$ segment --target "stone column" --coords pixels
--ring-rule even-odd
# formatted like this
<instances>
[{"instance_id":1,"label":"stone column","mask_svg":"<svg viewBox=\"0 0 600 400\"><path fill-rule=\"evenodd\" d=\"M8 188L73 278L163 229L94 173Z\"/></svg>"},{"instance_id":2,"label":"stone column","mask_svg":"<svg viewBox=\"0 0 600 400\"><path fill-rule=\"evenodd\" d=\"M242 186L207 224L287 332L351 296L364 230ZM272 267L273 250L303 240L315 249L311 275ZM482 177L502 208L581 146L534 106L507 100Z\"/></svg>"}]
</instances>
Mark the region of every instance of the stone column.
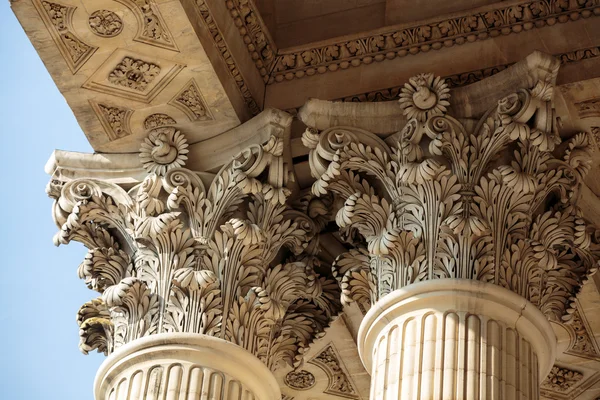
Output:
<instances>
[{"instance_id":1,"label":"stone column","mask_svg":"<svg viewBox=\"0 0 600 400\"><path fill-rule=\"evenodd\" d=\"M280 400L281 396L278 384L272 373L259 359L240 347L229 342L209 336L194 334L168 333L149 336L132 342L120 348L108 357L98 371L95 384L95 398L99 400L154 399L176 400L183 399L245 400Z\"/></svg>"},{"instance_id":2,"label":"stone column","mask_svg":"<svg viewBox=\"0 0 600 400\"><path fill-rule=\"evenodd\" d=\"M161 127L150 132L140 151L140 163L148 174L131 188L131 179L122 186L103 179L53 180L48 192L55 198L54 216L60 230L55 237L56 244L66 244L73 240L81 242L90 250L77 271L89 288L98 292L100 296L82 306L77 315L82 353L97 350L109 355L97 375L95 391L96 400L206 399L217 400L280 400L281 395L272 371L284 365L297 366L303 352L340 311L339 291L334 281L318 274L314 268L315 254L305 249L314 247L315 224L305 215L289 209L286 204L290 191L286 186L289 174L283 159L284 138L272 135L264 145L251 146L227 163L218 174L201 174L184 168L189 151L184 135L173 127Z\"/></svg>"},{"instance_id":3,"label":"stone column","mask_svg":"<svg viewBox=\"0 0 600 400\"><path fill-rule=\"evenodd\" d=\"M372 375L371 400L415 400L538 399L540 381L544 379L554 361L555 339L548 320L568 321L574 299L583 284L596 269L600 253L598 238L578 207L579 188L591 163L588 134L580 133L561 144L551 102L558 65L556 60L536 54L539 69L522 80L524 87L515 87L528 64L518 65L493 78L486 87L482 81L470 92L468 87L459 92L457 105L451 109L451 92L444 80L427 73L414 77L401 89L398 121L385 126L404 126L398 133L376 135L363 128L370 125L379 130L378 118L389 118L391 107L386 105L378 116L378 104L338 106L324 102L308 104L298 115L308 124L314 122L322 131L310 127L303 136L303 143L311 149L309 157L312 174L317 179L312 188L313 195L334 198L330 203L339 205L335 218L342 238L355 247L338 257L332 268L341 288L343 303L357 302L367 312L359 331L358 344L364 365ZM344 117L362 127L326 125L331 121L344 121ZM491 108L473 116L474 110L481 110L486 102ZM480 98L479 104L468 104L470 98ZM493 93L502 93L492 103Z\"/></svg>"},{"instance_id":4,"label":"stone column","mask_svg":"<svg viewBox=\"0 0 600 400\"><path fill-rule=\"evenodd\" d=\"M545 377L552 367L555 354L556 339L549 323L540 311L525 299L503 288L483 282L460 279L444 279L418 283L393 292L380 300L364 318L359 334L358 343L361 358L372 377L371 399L441 399L498 400L517 399L530 400L539 398L540 377Z\"/></svg>"}]
</instances>

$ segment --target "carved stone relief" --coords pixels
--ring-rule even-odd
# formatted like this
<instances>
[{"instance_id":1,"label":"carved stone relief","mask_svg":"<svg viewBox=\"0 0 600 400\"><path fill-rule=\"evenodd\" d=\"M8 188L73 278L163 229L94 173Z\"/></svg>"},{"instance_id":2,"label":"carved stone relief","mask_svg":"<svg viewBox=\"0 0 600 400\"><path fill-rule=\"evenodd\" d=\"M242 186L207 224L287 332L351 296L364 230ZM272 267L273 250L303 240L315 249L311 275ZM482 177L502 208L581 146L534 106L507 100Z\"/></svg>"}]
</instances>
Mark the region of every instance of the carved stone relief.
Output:
<instances>
[{"instance_id":1,"label":"carved stone relief","mask_svg":"<svg viewBox=\"0 0 600 400\"><path fill-rule=\"evenodd\" d=\"M138 20L138 30L134 40L144 43L164 48L175 51L179 50L168 28L159 11L157 6L153 0L117 0L132 10L135 14Z\"/></svg>"},{"instance_id":2,"label":"carved stone relief","mask_svg":"<svg viewBox=\"0 0 600 400\"><path fill-rule=\"evenodd\" d=\"M150 62L148 56L134 54L124 49L117 49L111 55L86 81L83 85L84 88L93 90L110 95L119 96L127 99L149 103L170 83L185 66L169 60L152 57Z\"/></svg>"},{"instance_id":3,"label":"carved stone relief","mask_svg":"<svg viewBox=\"0 0 600 400\"><path fill-rule=\"evenodd\" d=\"M129 124L130 118L133 113L133 110L120 107L112 106L100 103L90 102L93 109L97 115L108 137L112 141L122 138L131 134L131 130Z\"/></svg>"},{"instance_id":4,"label":"carved stone relief","mask_svg":"<svg viewBox=\"0 0 600 400\"><path fill-rule=\"evenodd\" d=\"M54 215L60 230L55 237L55 244L68 244L72 239L84 243L90 250L77 271L88 287L100 293L99 297L85 304L78 313L80 348L84 353L94 350L111 353L117 348L136 339L157 333L182 332L212 335L243 347L273 370L285 364L298 367L303 352L340 311L339 290L334 280L318 274L313 267L313 255L305 251L316 233L309 217L287 208L289 173L277 145L282 139L275 136L263 146L250 146L224 166L207 188L195 172L182 168L187 158L187 144L184 136L171 126L151 131L140 152L141 161L149 173L141 183L127 191L115 184L93 179L78 179L67 182L62 188Z\"/></svg>"},{"instance_id":5,"label":"carved stone relief","mask_svg":"<svg viewBox=\"0 0 600 400\"><path fill-rule=\"evenodd\" d=\"M560 393L568 392L570 390L583 379L583 374L576 371L565 368L554 366L546 379L542 382L541 387L542 389Z\"/></svg>"},{"instance_id":6,"label":"carved stone relief","mask_svg":"<svg viewBox=\"0 0 600 400\"><path fill-rule=\"evenodd\" d=\"M575 106L578 112L580 118L585 118L600 117L600 99L592 99L582 102L576 103Z\"/></svg>"},{"instance_id":7,"label":"carved stone relief","mask_svg":"<svg viewBox=\"0 0 600 400\"><path fill-rule=\"evenodd\" d=\"M591 127L591 133L594 140L596 144L598 152L599 150L600 152L600 127L599 127L593 126L595 127Z\"/></svg>"},{"instance_id":8,"label":"carved stone relief","mask_svg":"<svg viewBox=\"0 0 600 400\"><path fill-rule=\"evenodd\" d=\"M573 313L571 320L568 325L574 332L575 338L571 346L567 351L569 353L596 358L600 357L600 355L593 342L593 337L589 334L585 324L578 310Z\"/></svg>"},{"instance_id":9,"label":"carved stone relief","mask_svg":"<svg viewBox=\"0 0 600 400\"><path fill-rule=\"evenodd\" d=\"M305 370L301 370L297 371L292 371L288 373L285 377L284 381L286 385L293 389L298 390L306 390L312 388L316 382L315 378L313 374Z\"/></svg>"},{"instance_id":10,"label":"carved stone relief","mask_svg":"<svg viewBox=\"0 0 600 400\"><path fill-rule=\"evenodd\" d=\"M176 123L175 119L166 114L160 113L156 113L148 116L144 121L144 130L150 130L158 127L171 125L175 125Z\"/></svg>"},{"instance_id":11,"label":"carved stone relief","mask_svg":"<svg viewBox=\"0 0 600 400\"><path fill-rule=\"evenodd\" d=\"M107 80L113 84L114 84L140 91L145 91L150 83L160 74L161 68L154 63L128 57L125 57L115 68L110 74Z\"/></svg>"},{"instance_id":12,"label":"carved stone relief","mask_svg":"<svg viewBox=\"0 0 600 400\"><path fill-rule=\"evenodd\" d=\"M209 30L214 43L218 50L225 64L228 68L229 73L234 80L243 99L248 109L252 115L256 115L260 113L261 110L257 102L253 97L240 71L237 66L235 59L233 58L225 40L215 22L210 9L204 0L195 0L198 12Z\"/></svg>"},{"instance_id":13,"label":"carved stone relief","mask_svg":"<svg viewBox=\"0 0 600 400\"><path fill-rule=\"evenodd\" d=\"M192 120L198 120L202 121L207 120L212 120L213 118L194 79L192 79L169 103L180 109Z\"/></svg>"},{"instance_id":14,"label":"carved stone relief","mask_svg":"<svg viewBox=\"0 0 600 400\"><path fill-rule=\"evenodd\" d=\"M231 0L226 3L234 22L246 44L249 52L260 74L265 82L269 81L269 73L275 60L276 48L270 36L261 19L260 14L251 0Z\"/></svg>"},{"instance_id":15,"label":"carved stone relief","mask_svg":"<svg viewBox=\"0 0 600 400\"><path fill-rule=\"evenodd\" d=\"M301 49L279 52L274 63L273 71L268 83L274 83L324 73L332 72L375 62L383 61L466 43L512 33L516 33L555 24L557 21L564 22L595 16L597 3L589 1L581 1L546 0L524 2L519 4L503 5L495 9L484 12L466 14L432 23L407 27L379 32L375 34L357 35L354 38L315 47L307 46Z\"/></svg>"},{"instance_id":16,"label":"carved stone relief","mask_svg":"<svg viewBox=\"0 0 600 400\"><path fill-rule=\"evenodd\" d=\"M474 279L496 284L513 291L536 305L550 320L565 321L572 317L567 311L583 285L596 270L600 249L593 227L584 220L575 195L591 164L589 136L584 133L577 134L564 146L562 155L554 151L560 141L551 104L552 84L544 81L499 100L497 107L489 111L476 126L468 127L445 113L449 103L449 94L446 82L430 75L418 75L401 89L400 101L408 121L403 130L384 141L377 136L361 129L333 126L320 134L307 130L303 136L303 143L312 150L309 156L312 175L318 179L311 188L315 195L336 195L344 205L337 213L336 220L343 238L354 245L353 249L339 256L332 268L342 290L343 302L360 302L366 309L390 292L416 282L444 278ZM561 198L549 202L555 194Z\"/></svg>"},{"instance_id":17,"label":"carved stone relief","mask_svg":"<svg viewBox=\"0 0 600 400\"><path fill-rule=\"evenodd\" d=\"M71 23L72 17L76 7L68 6L53 2L34 0L34 4L51 35L58 47L72 73L76 73L81 67L92 55L98 48L90 45L84 42L76 35Z\"/></svg>"},{"instance_id":18,"label":"carved stone relief","mask_svg":"<svg viewBox=\"0 0 600 400\"><path fill-rule=\"evenodd\" d=\"M354 384L352 383L349 375L343 366L341 359L335 350L332 344L331 344L308 362L315 365L326 371L329 381L328 387L324 393L352 399L358 399L359 397Z\"/></svg>"},{"instance_id":19,"label":"carved stone relief","mask_svg":"<svg viewBox=\"0 0 600 400\"><path fill-rule=\"evenodd\" d=\"M143 166L149 173L155 173L159 175L163 175L168 171L174 168L179 168L183 166L188 158L189 146L183 134L179 131L172 127L162 127L152 130L142 144L139 155Z\"/></svg>"},{"instance_id":20,"label":"carved stone relief","mask_svg":"<svg viewBox=\"0 0 600 400\"><path fill-rule=\"evenodd\" d=\"M90 28L96 35L103 37L113 37L118 35L123 30L123 23L120 17L114 12L107 10L97 10L90 15L88 21Z\"/></svg>"}]
</instances>

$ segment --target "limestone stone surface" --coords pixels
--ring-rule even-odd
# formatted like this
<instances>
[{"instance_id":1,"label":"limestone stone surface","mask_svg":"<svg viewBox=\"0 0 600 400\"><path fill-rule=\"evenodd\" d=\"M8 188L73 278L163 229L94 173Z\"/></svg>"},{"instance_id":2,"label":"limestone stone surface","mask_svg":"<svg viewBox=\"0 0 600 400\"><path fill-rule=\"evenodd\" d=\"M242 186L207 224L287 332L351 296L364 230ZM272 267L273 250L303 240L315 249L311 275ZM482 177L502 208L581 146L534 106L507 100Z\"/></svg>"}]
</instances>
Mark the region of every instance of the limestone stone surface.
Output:
<instances>
[{"instance_id":1,"label":"limestone stone surface","mask_svg":"<svg viewBox=\"0 0 600 400\"><path fill-rule=\"evenodd\" d=\"M278 384L269 369L256 358L240 347L225 341L205 335L169 333L141 339L120 349L105 360L98 371L95 382L95 399L100 400L117 400L134 399L139 400L162 399L194 399L205 398L217 400L280 400L281 396Z\"/></svg>"},{"instance_id":2,"label":"limestone stone surface","mask_svg":"<svg viewBox=\"0 0 600 400\"><path fill-rule=\"evenodd\" d=\"M19 0L11 3L13 9L47 67L58 88L63 94L93 148L97 151L110 153L135 152L148 131L146 127L153 119L158 126L167 123L189 131L188 138L192 143L213 137L238 125L245 114L236 113L181 5L174 1L130 0L117 1L101 0L91 3L78 0ZM159 120L160 114L167 117Z\"/></svg>"},{"instance_id":3,"label":"limestone stone surface","mask_svg":"<svg viewBox=\"0 0 600 400\"><path fill-rule=\"evenodd\" d=\"M539 384L550 371L554 362L556 342L553 332L545 316L532 304L508 290L490 284L468 280L443 279L418 283L389 294L374 306L364 318L358 337L358 348L366 368L371 374L371 399L397 398L406 399L538 399Z\"/></svg>"},{"instance_id":4,"label":"limestone stone surface","mask_svg":"<svg viewBox=\"0 0 600 400\"><path fill-rule=\"evenodd\" d=\"M100 297L84 305L78 315L82 351L110 352L98 398L192 397L230 383L216 398L236 397L239 390L257 398L279 398L272 384L276 381L285 400L372 399L438 395L468 398L537 398L556 400L596 400L600 395L600 321L595 311L600 304L600 278L592 274L597 267L600 218L599 148L600 4L594 0L407 2L402 0L312 1L270 0L101 0L14 0L11 5L97 154L56 151L47 165L58 243L82 240L90 250L77 272ZM359 339L372 313L400 292L445 279L471 278L473 287L494 283L491 291L453 288L453 300L421 307L427 296L414 296L379 312L394 315L367 336L388 340L389 345L368 344L380 359L371 365ZM222 350L243 365L261 361L260 368L230 368L200 354L211 343L224 342ZM194 358L175 349L180 332L208 335L193 338ZM550 326L530 312L514 324L514 304L533 305L551 321ZM448 352L461 355L453 369L435 357ZM520 296L521 303L512 294L491 299L485 296L503 287ZM494 356L518 366L518 372L497 368ZM455 323L465 328L452 338L443 328ZM139 360L139 366L125 364L128 357ZM557 339L556 358L551 354L554 335ZM415 363L403 364L413 352Z\"/></svg>"}]
</instances>

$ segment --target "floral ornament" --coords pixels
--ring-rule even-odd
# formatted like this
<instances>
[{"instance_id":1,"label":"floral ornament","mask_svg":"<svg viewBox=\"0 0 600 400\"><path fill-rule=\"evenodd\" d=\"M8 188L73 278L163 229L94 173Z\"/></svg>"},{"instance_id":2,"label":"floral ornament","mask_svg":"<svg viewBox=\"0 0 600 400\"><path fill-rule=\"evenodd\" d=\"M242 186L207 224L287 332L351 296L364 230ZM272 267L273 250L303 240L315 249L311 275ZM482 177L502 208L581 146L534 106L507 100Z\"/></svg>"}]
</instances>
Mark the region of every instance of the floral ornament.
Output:
<instances>
[{"instance_id":1,"label":"floral ornament","mask_svg":"<svg viewBox=\"0 0 600 400\"><path fill-rule=\"evenodd\" d=\"M118 35L123 30L123 23L120 17L114 12L107 10L97 10L91 14L88 20L89 25L92 31L99 36L104 37L113 37Z\"/></svg>"},{"instance_id":2,"label":"floral ornament","mask_svg":"<svg viewBox=\"0 0 600 400\"><path fill-rule=\"evenodd\" d=\"M293 389L300 390L306 390L312 388L316 384L316 380L313 374L308 371L304 370L298 371L291 371L285 376L284 381L286 385Z\"/></svg>"},{"instance_id":3,"label":"floral ornament","mask_svg":"<svg viewBox=\"0 0 600 400\"><path fill-rule=\"evenodd\" d=\"M448 86L441 77L435 77L430 73L425 74L420 74L415 77L410 78L401 90L399 103L408 119L416 118L419 121L423 122L432 116L445 114L450 103L449 102L450 95Z\"/></svg>"},{"instance_id":4,"label":"floral ornament","mask_svg":"<svg viewBox=\"0 0 600 400\"><path fill-rule=\"evenodd\" d=\"M126 87L140 91L145 91L150 83L160 74L161 69L158 65L129 57L125 57L115 68L110 74L108 78L110 83Z\"/></svg>"},{"instance_id":5,"label":"floral ornament","mask_svg":"<svg viewBox=\"0 0 600 400\"><path fill-rule=\"evenodd\" d=\"M140 158L144 168L150 173L154 173L163 176L168 171L174 168L183 167L188 158L189 146L183 134L174 128L170 127L163 127L152 130L141 146L140 153Z\"/></svg>"}]
</instances>

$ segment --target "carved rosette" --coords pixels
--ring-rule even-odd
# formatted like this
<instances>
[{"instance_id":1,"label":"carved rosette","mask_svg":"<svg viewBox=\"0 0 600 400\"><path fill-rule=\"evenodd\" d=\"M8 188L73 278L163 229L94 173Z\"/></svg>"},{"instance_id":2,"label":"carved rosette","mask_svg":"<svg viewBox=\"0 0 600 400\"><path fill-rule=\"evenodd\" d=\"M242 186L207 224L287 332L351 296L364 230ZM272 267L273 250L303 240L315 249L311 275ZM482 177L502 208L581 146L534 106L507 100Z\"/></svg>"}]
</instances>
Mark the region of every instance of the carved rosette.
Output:
<instances>
[{"instance_id":1,"label":"carved rosette","mask_svg":"<svg viewBox=\"0 0 600 400\"><path fill-rule=\"evenodd\" d=\"M121 33L123 27L123 23L120 17L115 13L108 10L97 10L92 13L89 18L88 21L90 28L96 35L103 37L114 37Z\"/></svg>"},{"instance_id":2,"label":"carved rosette","mask_svg":"<svg viewBox=\"0 0 600 400\"><path fill-rule=\"evenodd\" d=\"M156 64L142 60L125 57L108 76L108 81L115 85L121 86L143 92L156 78L161 73L161 68Z\"/></svg>"},{"instance_id":3,"label":"carved rosette","mask_svg":"<svg viewBox=\"0 0 600 400\"><path fill-rule=\"evenodd\" d=\"M140 152L139 156L145 169L150 173L155 173L159 175L163 175L168 171L174 168L178 168L183 166L188 158L187 155L189 153L187 141L181 132L172 127L163 127L152 130L141 146Z\"/></svg>"},{"instance_id":4,"label":"carved rosette","mask_svg":"<svg viewBox=\"0 0 600 400\"><path fill-rule=\"evenodd\" d=\"M313 374L305 370L301 370L297 371L292 371L288 373L285 377L284 381L286 385L293 389L298 390L307 390L313 387L316 382L315 378Z\"/></svg>"},{"instance_id":5,"label":"carved rosette","mask_svg":"<svg viewBox=\"0 0 600 400\"><path fill-rule=\"evenodd\" d=\"M80 332L80 349L85 353L96 349L107 354L132 341L153 334L178 332L209 335L241 346L271 369L285 363L298 366L305 348L320 335L339 311L339 290L334 280L320 275L313 270L313 256L305 251L316 231L310 218L287 207L287 165L283 163L278 139L274 138L265 145L248 148L216 174L208 186L196 173L184 168L185 137L172 128L160 128L151 132L142 150L142 158L149 173L143 181L127 191L116 185L92 179L76 179L65 184L55 204L54 215L60 230L55 237L55 244L66 244L73 240L83 243L90 250L77 271L89 288L100 293L99 297L85 304L78 313Z\"/></svg>"},{"instance_id":6,"label":"carved rosette","mask_svg":"<svg viewBox=\"0 0 600 400\"><path fill-rule=\"evenodd\" d=\"M333 195L343 204L335 218L343 237L354 245L353 249L339 256L332 268L341 287L343 302L356 301L366 309L390 292L420 281L445 278L471 279L495 284L513 291L531 302L551 320L567 320L574 309L571 304L582 285L597 268L600 250L596 229L586 223L577 204L580 185L590 166L590 141L587 133L579 133L561 145L551 102L552 86L546 82L528 90L520 90L502 99L478 121L462 122L448 115L450 93L442 79L426 74L412 78L402 91L400 100L407 122L403 130L384 140L362 128L334 127L322 132L307 129L302 142L311 149L310 163L315 182L311 190L318 196Z\"/></svg>"},{"instance_id":7,"label":"carved rosette","mask_svg":"<svg viewBox=\"0 0 600 400\"><path fill-rule=\"evenodd\" d=\"M565 392L569 391L572 387L578 383L583 379L583 375L580 372L557 366L553 366L552 370L542 384L542 388L546 390L557 392Z\"/></svg>"}]
</instances>

